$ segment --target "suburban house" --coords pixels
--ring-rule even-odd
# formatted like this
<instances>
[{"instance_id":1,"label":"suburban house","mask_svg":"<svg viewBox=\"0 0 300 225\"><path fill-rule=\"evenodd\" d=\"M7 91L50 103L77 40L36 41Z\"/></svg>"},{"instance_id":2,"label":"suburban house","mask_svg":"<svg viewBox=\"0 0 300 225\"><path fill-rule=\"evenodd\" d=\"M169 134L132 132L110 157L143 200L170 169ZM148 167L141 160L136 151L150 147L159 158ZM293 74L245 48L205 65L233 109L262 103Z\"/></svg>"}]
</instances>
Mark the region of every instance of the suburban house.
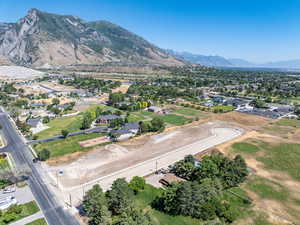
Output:
<instances>
[{"instance_id":1,"label":"suburban house","mask_svg":"<svg viewBox=\"0 0 300 225\"><path fill-rule=\"evenodd\" d=\"M126 140L133 136L134 134L129 130L122 128L117 130L113 130L110 132L111 136L114 136L117 141L121 141Z\"/></svg>"},{"instance_id":2,"label":"suburban house","mask_svg":"<svg viewBox=\"0 0 300 225\"><path fill-rule=\"evenodd\" d=\"M43 123L42 122L42 118L40 117L36 117L38 118L30 118L27 120L27 124L31 127L30 129L33 134L37 133L44 129Z\"/></svg>"},{"instance_id":3,"label":"suburban house","mask_svg":"<svg viewBox=\"0 0 300 225\"><path fill-rule=\"evenodd\" d=\"M125 123L127 124L123 125L121 129L116 130L112 130L110 133L117 141L121 141L129 139L131 137L132 137L138 133L139 129L139 124L137 123Z\"/></svg>"},{"instance_id":4,"label":"suburban house","mask_svg":"<svg viewBox=\"0 0 300 225\"><path fill-rule=\"evenodd\" d=\"M236 107L241 106L245 106L250 102L248 101L243 99L237 98L232 98L234 99L229 99L225 101L225 104L234 106Z\"/></svg>"},{"instance_id":5,"label":"suburban house","mask_svg":"<svg viewBox=\"0 0 300 225\"><path fill-rule=\"evenodd\" d=\"M150 106L149 108L148 106L148 111L151 112L158 113L162 112L162 109L160 107L154 106Z\"/></svg>"},{"instance_id":6,"label":"suburban house","mask_svg":"<svg viewBox=\"0 0 300 225\"><path fill-rule=\"evenodd\" d=\"M124 124L122 128L129 131L134 134L137 134L139 130L139 123L135 123L131 122L133 123L126 123L125 126Z\"/></svg>"},{"instance_id":7,"label":"suburban house","mask_svg":"<svg viewBox=\"0 0 300 225\"><path fill-rule=\"evenodd\" d=\"M100 116L96 119L96 123L102 123L109 124L112 120L117 119L122 117L115 115L102 115Z\"/></svg>"}]
</instances>

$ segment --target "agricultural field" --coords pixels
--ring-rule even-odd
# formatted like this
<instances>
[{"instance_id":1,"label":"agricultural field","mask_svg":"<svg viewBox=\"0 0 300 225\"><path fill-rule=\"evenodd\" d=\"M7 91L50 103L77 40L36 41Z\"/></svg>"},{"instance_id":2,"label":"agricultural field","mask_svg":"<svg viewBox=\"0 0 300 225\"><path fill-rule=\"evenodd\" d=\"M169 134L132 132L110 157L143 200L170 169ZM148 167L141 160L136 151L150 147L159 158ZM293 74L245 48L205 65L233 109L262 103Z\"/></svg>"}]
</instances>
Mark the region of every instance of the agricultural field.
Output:
<instances>
[{"instance_id":1,"label":"agricultural field","mask_svg":"<svg viewBox=\"0 0 300 225\"><path fill-rule=\"evenodd\" d=\"M56 157L57 157L72 153L86 151L90 150L93 147L83 147L77 142L79 142L103 136L103 134L93 133L89 134L84 134L76 136L70 137L65 138L67 139L61 139L50 142L37 144L35 147L36 152L43 150L41 149L46 149L50 151L51 155L50 154L51 158Z\"/></svg>"}]
</instances>

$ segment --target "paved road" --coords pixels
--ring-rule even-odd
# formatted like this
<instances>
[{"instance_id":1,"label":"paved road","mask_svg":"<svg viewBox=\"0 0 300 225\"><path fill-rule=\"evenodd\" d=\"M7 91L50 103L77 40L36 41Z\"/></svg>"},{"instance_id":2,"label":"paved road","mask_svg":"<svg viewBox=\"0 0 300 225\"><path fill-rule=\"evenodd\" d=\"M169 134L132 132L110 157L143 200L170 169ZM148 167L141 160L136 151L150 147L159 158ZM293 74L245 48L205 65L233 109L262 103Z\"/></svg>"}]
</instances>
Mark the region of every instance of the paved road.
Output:
<instances>
[{"instance_id":1,"label":"paved road","mask_svg":"<svg viewBox=\"0 0 300 225\"><path fill-rule=\"evenodd\" d=\"M53 195L43 181L40 174L39 169L32 161L33 157L23 139L18 133L6 114L0 110L0 124L2 125L2 129L6 139L7 145L0 151L11 153L17 168L29 171L28 182L34 196L42 210L49 224L50 225L79 225L75 218L60 206Z\"/></svg>"},{"instance_id":2,"label":"paved road","mask_svg":"<svg viewBox=\"0 0 300 225\"><path fill-rule=\"evenodd\" d=\"M137 164L120 170L94 180L84 184L84 185L75 186L68 188L63 188L64 192L72 195L72 199L79 202L82 198L84 192L91 188L94 184L99 183L104 190L108 190L115 179L125 177L128 181L134 176L145 176L155 172L158 169L164 168L172 164L177 161L183 159L187 155L191 154L193 155L203 151L214 146L224 143L233 139L241 135L243 132L242 130L231 128L212 128L212 135L206 138L200 140L188 145L175 149L172 151L153 158Z\"/></svg>"}]
</instances>

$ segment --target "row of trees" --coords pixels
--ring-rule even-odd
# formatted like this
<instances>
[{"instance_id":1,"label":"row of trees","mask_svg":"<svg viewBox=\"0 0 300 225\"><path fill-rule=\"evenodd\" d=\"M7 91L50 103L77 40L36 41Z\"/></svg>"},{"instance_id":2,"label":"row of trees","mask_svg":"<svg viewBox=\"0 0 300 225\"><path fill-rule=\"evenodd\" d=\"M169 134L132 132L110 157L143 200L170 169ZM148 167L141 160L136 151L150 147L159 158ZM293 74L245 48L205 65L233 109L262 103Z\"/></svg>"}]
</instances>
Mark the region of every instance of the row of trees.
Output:
<instances>
[{"instance_id":1,"label":"row of trees","mask_svg":"<svg viewBox=\"0 0 300 225\"><path fill-rule=\"evenodd\" d=\"M90 225L152 225L151 220L149 216L140 210L135 207L134 200L134 194L143 189L144 189L145 183L144 178L134 177L130 183L128 184L125 179L118 179L114 181L110 190L104 193L99 185L95 185L92 189L88 191L84 197L83 204L83 210L82 214L88 217Z\"/></svg>"},{"instance_id":2,"label":"row of trees","mask_svg":"<svg viewBox=\"0 0 300 225\"><path fill-rule=\"evenodd\" d=\"M201 181L202 179L209 178L213 179L218 178L221 182L223 187L227 189L233 187L237 186L241 183L244 182L248 174L247 166L244 159L238 154L233 160L221 154L212 154L214 155L204 157L199 164L195 163L195 159L191 156L187 156L184 160L177 162L172 169L172 170L176 175L189 181Z\"/></svg>"},{"instance_id":3,"label":"row of trees","mask_svg":"<svg viewBox=\"0 0 300 225\"><path fill-rule=\"evenodd\" d=\"M165 125L164 121L161 117L157 116L150 121L141 121L140 124L140 132L142 133L162 131L165 129Z\"/></svg>"}]
</instances>

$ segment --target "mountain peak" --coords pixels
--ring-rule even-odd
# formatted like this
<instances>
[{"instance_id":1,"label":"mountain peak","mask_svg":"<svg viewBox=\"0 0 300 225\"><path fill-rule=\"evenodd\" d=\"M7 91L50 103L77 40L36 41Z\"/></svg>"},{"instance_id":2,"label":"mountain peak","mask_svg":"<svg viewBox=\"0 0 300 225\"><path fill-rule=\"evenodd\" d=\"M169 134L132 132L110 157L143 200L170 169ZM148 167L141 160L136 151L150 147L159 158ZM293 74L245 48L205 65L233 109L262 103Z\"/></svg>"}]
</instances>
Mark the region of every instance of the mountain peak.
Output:
<instances>
[{"instance_id":1,"label":"mountain peak","mask_svg":"<svg viewBox=\"0 0 300 225\"><path fill-rule=\"evenodd\" d=\"M9 24L0 24L0 56L4 56L16 64L40 66L47 64L54 66L76 64L100 64L110 62L114 62L124 64L135 64L142 65L146 64L155 65L184 65L183 61L167 54L162 50L144 39L125 29L119 26L106 21L86 22L78 17L67 15L59 15L41 11L35 8L33 8L28 11L27 15L15 23Z\"/></svg>"}]
</instances>

